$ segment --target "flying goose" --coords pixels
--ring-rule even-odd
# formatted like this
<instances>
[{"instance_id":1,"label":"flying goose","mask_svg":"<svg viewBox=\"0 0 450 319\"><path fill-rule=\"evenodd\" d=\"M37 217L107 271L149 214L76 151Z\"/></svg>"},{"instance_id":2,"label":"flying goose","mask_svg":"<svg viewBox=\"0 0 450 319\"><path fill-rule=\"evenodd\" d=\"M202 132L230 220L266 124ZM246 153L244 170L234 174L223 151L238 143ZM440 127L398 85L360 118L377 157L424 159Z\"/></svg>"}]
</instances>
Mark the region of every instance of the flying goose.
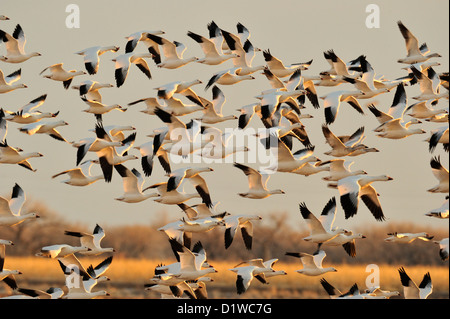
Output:
<instances>
[{"instance_id":1,"label":"flying goose","mask_svg":"<svg viewBox=\"0 0 450 319\"><path fill-rule=\"evenodd\" d=\"M431 277L429 272L424 275L422 281L418 287L415 282L408 276L404 268L400 267L398 270L400 276L400 280L403 287L404 299L426 299L432 292L433 287Z\"/></svg>"},{"instance_id":2,"label":"flying goose","mask_svg":"<svg viewBox=\"0 0 450 319\"><path fill-rule=\"evenodd\" d=\"M438 218L443 219L448 219L449 217L449 197L447 194L446 199L443 204L439 207L431 210L425 214L426 216Z\"/></svg>"},{"instance_id":3,"label":"flying goose","mask_svg":"<svg viewBox=\"0 0 450 319\"><path fill-rule=\"evenodd\" d=\"M158 35L162 35L166 32L162 30L142 30L133 33L126 37L127 41L125 49L125 53L130 53L134 51L138 43L140 42L144 44L149 52L154 56L152 58L156 64L161 62L160 54L158 45L147 36L149 34Z\"/></svg>"},{"instance_id":4,"label":"flying goose","mask_svg":"<svg viewBox=\"0 0 450 319\"><path fill-rule=\"evenodd\" d=\"M223 159L235 153L240 152L248 152L249 148L241 143L236 143L235 141L236 137L234 132L223 132L219 129L213 126L202 128L202 146L200 150L193 154L195 154L208 159Z\"/></svg>"},{"instance_id":5,"label":"flying goose","mask_svg":"<svg viewBox=\"0 0 450 319\"><path fill-rule=\"evenodd\" d=\"M328 186L333 188L335 187L339 190L341 206L344 210L346 219L354 216L357 212L360 198L362 200L377 221L385 221L385 217L375 189L371 184L376 181L386 181L393 180L392 177L385 175L354 175L356 176L351 176L341 179L335 184L328 184Z\"/></svg>"},{"instance_id":6,"label":"flying goose","mask_svg":"<svg viewBox=\"0 0 450 319\"><path fill-rule=\"evenodd\" d=\"M412 64L426 61L431 58L436 57L441 57L441 55L436 53L424 54L420 49L418 40L407 27L406 29L405 25L400 21L398 21L397 24L404 39L407 51L407 56L404 58L398 59L398 63Z\"/></svg>"},{"instance_id":7,"label":"flying goose","mask_svg":"<svg viewBox=\"0 0 450 319\"><path fill-rule=\"evenodd\" d=\"M86 80L77 85L73 85L72 88L73 89L79 90L79 94L84 97L88 100L96 101L98 102L102 102L102 97L99 91L100 89L105 88L109 88L113 87L113 85L109 83L101 83L96 81L90 80Z\"/></svg>"},{"instance_id":8,"label":"flying goose","mask_svg":"<svg viewBox=\"0 0 450 319\"><path fill-rule=\"evenodd\" d=\"M360 72L356 72L351 70L351 64L346 63L340 58L335 54L334 50L330 50L326 51L323 53L325 58L330 65L330 70L324 71L320 74L324 74L337 76L337 79L342 79L343 76L354 78L361 76Z\"/></svg>"},{"instance_id":9,"label":"flying goose","mask_svg":"<svg viewBox=\"0 0 450 319\"><path fill-rule=\"evenodd\" d=\"M273 268L274 264L278 262L277 258L270 259L266 261L260 258L257 258L244 261L233 267L254 266L258 267L258 274L254 275L254 279L255 278L264 284L268 284L267 278L282 275L287 275L286 271L280 270L276 270Z\"/></svg>"},{"instance_id":10,"label":"flying goose","mask_svg":"<svg viewBox=\"0 0 450 319\"><path fill-rule=\"evenodd\" d=\"M103 253L110 252L115 252L114 248L105 248L101 247L101 240L105 237L105 233L102 227L97 224L96 225L92 233L79 232L73 231L65 231L64 234L66 235L80 238L80 246L89 248L89 251L80 251L81 254L88 256L95 256Z\"/></svg>"},{"instance_id":11,"label":"flying goose","mask_svg":"<svg viewBox=\"0 0 450 319\"><path fill-rule=\"evenodd\" d=\"M374 104L368 105L368 108L376 118L380 125L377 129L382 127L386 123L392 120L397 119L401 119L402 121L407 108L407 98L405 89L403 84L399 84L396 89L396 91L394 96L393 101L387 112L387 113L381 111L376 108Z\"/></svg>"},{"instance_id":12,"label":"flying goose","mask_svg":"<svg viewBox=\"0 0 450 319\"><path fill-rule=\"evenodd\" d=\"M184 202L193 198L201 198L201 196L198 192L192 193L187 193L183 191L181 192L176 189L167 192L167 182L160 182L162 183L157 183L147 187L141 191L144 192L149 189L156 189L160 196L153 200L162 204L172 205L176 205Z\"/></svg>"},{"instance_id":13,"label":"flying goose","mask_svg":"<svg viewBox=\"0 0 450 319\"><path fill-rule=\"evenodd\" d=\"M410 128L410 124L413 122L406 123L402 123L402 118L396 118L398 119L393 119L387 122L383 123L382 127L375 130L380 133L375 136L384 138L393 139L403 139L409 136L416 134L424 134L427 132L420 128Z\"/></svg>"},{"instance_id":14,"label":"flying goose","mask_svg":"<svg viewBox=\"0 0 450 319\"><path fill-rule=\"evenodd\" d=\"M29 135L40 134L46 134L55 139L64 142L69 143L56 129L56 127L70 125L66 121L62 120L57 121L49 122L42 121L34 123L27 124L17 129L20 130L19 131Z\"/></svg>"},{"instance_id":15,"label":"flying goose","mask_svg":"<svg viewBox=\"0 0 450 319\"><path fill-rule=\"evenodd\" d=\"M275 194L286 194L283 190L278 189L274 190L267 190L267 182L270 177L269 173L264 174L254 169L242 164L238 163L234 163L234 167L238 168L243 171L248 178L248 182L249 188L248 192L244 193L238 193L238 195L245 198L258 199L263 199Z\"/></svg>"},{"instance_id":16,"label":"flying goose","mask_svg":"<svg viewBox=\"0 0 450 319\"><path fill-rule=\"evenodd\" d=\"M36 157L43 157L44 155L38 152L31 152L23 153L21 149L12 147L8 145L6 139L2 142L0 142L0 163L7 164L11 164L15 165L16 164L34 172L36 172L28 161L28 159Z\"/></svg>"},{"instance_id":17,"label":"flying goose","mask_svg":"<svg viewBox=\"0 0 450 319\"><path fill-rule=\"evenodd\" d=\"M21 77L21 69L18 70L8 75L6 77L1 69L0 72L0 94L7 93L21 88L25 88L29 87L22 83L14 84L14 82L18 81Z\"/></svg>"},{"instance_id":18,"label":"flying goose","mask_svg":"<svg viewBox=\"0 0 450 319\"><path fill-rule=\"evenodd\" d=\"M62 175L67 174L69 178L61 182L74 186L87 186L99 180L104 179L103 174L99 175L91 175L90 171L92 166L95 162L92 160L87 160L82 162L79 166L68 170L63 171L52 176L52 179Z\"/></svg>"},{"instance_id":19,"label":"flying goose","mask_svg":"<svg viewBox=\"0 0 450 319\"><path fill-rule=\"evenodd\" d=\"M143 201L151 197L158 197L158 195L153 193L151 194L145 194L142 192L142 188L144 180L141 174L135 169L130 170L121 164L117 164L119 165L114 165L114 167L122 178L123 182L123 186L124 192L122 196L114 199L116 200L128 203L135 203Z\"/></svg>"},{"instance_id":20,"label":"flying goose","mask_svg":"<svg viewBox=\"0 0 450 319\"><path fill-rule=\"evenodd\" d=\"M18 287L16 291L22 294L22 296L28 296L29 298L36 299L59 299L63 296L64 292L63 289L59 288L53 287L50 288L45 291L41 290L28 288ZM16 296L20 296L18 295L13 295Z\"/></svg>"},{"instance_id":21,"label":"flying goose","mask_svg":"<svg viewBox=\"0 0 450 319\"><path fill-rule=\"evenodd\" d=\"M442 144L445 151L448 152L450 148L449 145L449 126L448 124L432 130L430 131L431 135L426 141L428 142L429 148L430 153L434 152L434 151L436 147L440 142Z\"/></svg>"},{"instance_id":22,"label":"flying goose","mask_svg":"<svg viewBox=\"0 0 450 319\"><path fill-rule=\"evenodd\" d=\"M236 281L236 288L237 294L241 295L246 292L249 288L252 281L254 277L261 274L266 271L266 266L263 264L262 259L257 259L258 263L254 262L253 261L252 265L239 266L229 269L229 270L237 274ZM261 275L259 280L265 283L264 277Z\"/></svg>"},{"instance_id":23,"label":"flying goose","mask_svg":"<svg viewBox=\"0 0 450 319\"><path fill-rule=\"evenodd\" d=\"M320 219L318 218L309 210L304 202L299 204L300 213L305 221L306 221L309 232L308 236L303 238L303 240L315 243L324 243L342 234L345 230L341 228L336 228L332 227L333 222L335 217L336 206L336 202L333 197L325 206L322 212Z\"/></svg>"},{"instance_id":24,"label":"flying goose","mask_svg":"<svg viewBox=\"0 0 450 319\"><path fill-rule=\"evenodd\" d=\"M0 240L0 282L3 281L11 288L15 290L16 289L18 288L15 278L15 275L23 274L18 270L11 270L4 268L5 258L5 246L8 245L15 245L10 241L4 240Z\"/></svg>"},{"instance_id":25,"label":"flying goose","mask_svg":"<svg viewBox=\"0 0 450 319\"><path fill-rule=\"evenodd\" d=\"M66 244L54 244L56 245L45 246L41 248L39 252L34 255L36 256L41 257L52 258L50 259L62 258L76 253L85 252L90 250L90 248L82 246L73 246Z\"/></svg>"},{"instance_id":26,"label":"flying goose","mask_svg":"<svg viewBox=\"0 0 450 319\"><path fill-rule=\"evenodd\" d=\"M166 105L162 108L167 112L173 115L178 116L182 116L193 113L193 112L202 111L206 108L203 106L196 104L184 104L181 100L176 98L172 96L171 98L165 99ZM200 96L200 98L201 99L203 104L203 100ZM154 114L154 109L153 112Z\"/></svg>"},{"instance_id":27,"label":"flying goose","mask_svg":"<svg viewBox=\"0 0 450 319\"><path fill-rule=\"evenodd\" d=\"M100 60L100 56L107 52L118 52L119 47L115 46L94 46L82 50L75 53L75 54L80 55L84 57L84 61L85 67L89 74L92 75L97 74L99 67Z\"/></svg>"},{"instance_id":28,"label":"flying goose","mask_svg":"<svg viewBox=\"0 0 450 319\"><path fill-rule=\"evenodd\" d=\"M271 54L270 50L264 50L263 53L264 58L270 71L276 76L280 78L286 77L294 73L297 69L306 70L308 69L312 62L312 60L304 63L294 63L289 65L285 65L282 61Z\"/></svg>"},{"instance_id":29,"label":"flying goose","mask_svg":"<svg viewBox=\"0 0 450 319\"><path fill-rule=\"evenodd\" d=\"M80 97L88 106L88 108L84 109L83 112L89 113L94 115L97 120L101 122L103 119L103 115L113 110L117 110L123 112L125 112L127 109L118 104L115 104L107 105L97 101L89 100L84 97Z\"/></svg>"},{"instance_id":30,"label":"flying goose","mask_svg":"<svg viewBox=\"0 0 450 319\"><path fill-rule=\"evenodd\" d=\"M448 193L449 191L449 174L448 169L442 166L441 162L440 161L440 156L436 156L438 157L434 157L430 160L430 164L432 171L432 172L436 179L438 179L439 183L434 187L427 190L428 192L435 193Z\"/></svg>"},{"instance_id":31,"label":"flying goose","mask_svg":"<svg viewBox=\"0 0 450 319\"><path fill-rule=\"evenodd\" d=\"M411 243L417 239L420 239L424 241L429 241L434 238L434 236L430 236L429 234L425 232L415 233L403 233L393 232L395 233L390 233L386 234L390 237L385 238L384 241L388 242L407 243Z\"/></svg>"},{"instance_id":32,"label":"flying goose","mask_svg":"<svg viewBox=\"0 0 450 319\"><path fill-rule=\"evenodd\" d=\"M259 103L254 103L247 105L244 106L239 109L236 110L241 112L241 113L238 118L238 127L239 129L243 129L247 127L249 123L253 116L256 112L260 112L261 103L257 102Z\"/></svg>"},{"instance_id":33,"label":"flying goose","mask_svg":"<svg viewBox=\"0 0 450 319\"><path fill-rule=\"evenodd\" d=\"M63 82L63 87L67 90L70 86L74 77L84 75L87 73L83 71L80 71L72 70L66 71L63 67L63 63L59 63L50 66L46 68L39 73L39 75L42 75L45 71L49 70L51 74L47 74L42 77L46 78L51 79L51 80Z\"/></svg>"},{"instance_id":34,"label":"flying goose","mask_svg":"<svg viewBox=\"0 0 450 319\"><path fill-rule=\"evenodd\" d=\"M444 261L448 260L449 256L449 237L445 238L440 241L434 241L434 243L439 245L439 255L442 261Z\"/></svg>"},{"instance_id":35,"label":"flying goose","mask_svg":"<svg viewBox=\"0 0 450 319\"><path fill-rule=\"evenodd\" d=\"M359 170L351 171L350 168L355 162L350 162L343 159L330 159L332 160L324 161L320 162L319 165L325 165L329 164L329 168L330 175L322 178L323 180L330 181L337 181L343 178L353 175L367 175L367 172L363 170Z\"/></svg>"},{"instance_id":36,"label":"flying goose","mask_svg":"<svg viewBox=\"0 0 450 319\"><path fill-rule=\"evenodd\" d=\"M153 55L149 53L137 54L132 52L130 53L126 53L118 56L111 60L115 63L115 72L116 86L121 87L124 83L128 75L131 63L135 65L145 74L148 79L152 78L150 70L148 64L144 58L149 58Z\"/></svg>"},{"instance_id":37,"label":"flying goose","mask_svg":"<svg viewBox=\"0 0 450 319\"><path fill-rule=\"evenodd\" d=\"M222 112L223 106L226 101L225 95L224 95L222 90L215 85L212 88L212 101L209 101L204 98L200 97L204 106L202 110L203 114L201 118L196 119L203 123L208 124L215 124L229 120L234 120L238 118L233 115L224 116Z\"/></svg>"},{"instance_id":38,"label":"flying goose","mask_svg":"<svg viewBox=\"0 0 450 319\"><path fill-rule=\"evenodd\" d=\"M242 81L247 80L251 80L255 79L255 77L249 74L244 75L240 75L239 73L241 69L240 67L237 67L233 68L217 72L210 78L206 86L205 87L205 91L215 83L222 85L233 85Z\"/></svg>"},{"instance_id":39,"label":"flying goose","mask_svg":"<svg viewBox=\"0 0 450 319\"><path fill-rule=\"evenodd\" d=\"M238 229L240 229L243 241L246 249L251 251L253 239L253 221L260 220L263 218L261 216L253 215L236 215L224 216L223 220L225 224L225 232L224 236L225 242L225 248L228 249L232 243Z\"/></svg>"},{"instance_id":40,"label":"flying goose","mask_svg":"<svg viewBox=\"0 0 450 319\"><path fill-rule=\"evenodd\" d=\"M238 54L234 53L228 54L223 54L222 49L218 49L215 44L212 40L190 31L188 31L187 35L200 45L202 50L204 54L204 57L197 59L196 62L208 65L218 65L224 63L224 62L233 58L238 57Z\"/></svg>"},{"instance_id":41,"label":"flying goose","mask_svg":"<svg viewBox=\"0 0 450 319\"><path fill-rule=\"evenodd\" d=\"M140 145L140 146L133 147L139 150L141 155L141 166L145 176L151 176L153 169L153 161L155 156L157 157L160 163L166 174L171 173L171 167L168 156L167 152L165 151L163 147L159 147L156 151L154 150L155 140L153 140Z\"/></svg>"},{"instance_id":42,"label":"flying goose","mask_svg":"<svg viewBox=\"0 0 450 319\"><path fill-rule=\"evenodd\" d=\"M161 63L157 63L157 67L161 68L172 69L176 69L186 65L187 64L199 60L195 56L187 58L183 58L183 55L186 50L186 46L184 44L177 41L170 41L162 37L148 33L147 37L162 47L165 59Z\"/></svg>"},{"instance_id":43,"label":"flying goose","mask_svg":"<svg viewBox=\"0 0 450 319\"><path fill-rule=\"evenodd\" d=\"M346 141L343 141L343 138L335 135L326 125L322 125L322 131L327 143L333 148L330 151L324 152L324 154L335 157L341 157L348 156L358 151L358 150L368 148L360 142L364 139L364 126L358 129L350 136L344 139Z\"/></svg>"},{"instance_id":44,"label":"flying goose","mask_svg":"<svg viewBox=\"0 0 450 319\"><path fill-rule=\"evenodd\" d=\"M407 107L406 111L405 109L406 114L412 117L419 119L428 119L434 116L435 117L440 116L438 115L448 114L448 110L443 108L441 109L436 109L432 108L428 102L429 101L422 101L413 104Z\"/></svg>"},{"instance_id":45,"label":"flying goose","mask_svg":"<svg viewBox=\"0 0 450 319\"><path fill-rule=\"evenodd\" d=\"M191 81L177 81L168 83L155 88L153 89L157 90L157 94L158 98L163 99L168 99L174 95L175 93L180 94L184 96L193 102L197 104L202 106L202 103L197 94L193 91L192 86L204 83L200 79L196 79Z\"/></svg>"},{"instance_id":46,"label":"flying goose","mask_svg":"<svg viewBox=\"0 0 450 319\"><path fill-rule=\"evenodd\" d=\"M25 46L26 40L24 32L20 24L17 24L12 35L12 36L6 32L0 29L0 43L3 42L5 43L7 52L5 56L0 56L0 60L5 62L12 63L20 63L24 62L33 57L40 56L42 55L37 52L25 53Z\"/></svg>"},{"instance_id":47,"label":"flying goose","mask_svg":"<svg viewBox=\"0 0 450 319\"><path fill-rule=\"evenodd\" d=\"M325 251L321 250L317 250L313 255L301 252L300 253L292 252L286 252L286 254L284 255L300 258L304 268L295 271L299 273L308 276L316 276L321 275L328 272L337 272L337 269L333 267L322 267L322 262L326 255Z\"/></svg>"},{"instance_id":48,"label":"flying goose","mask_svg":"<svg viewBox=\"0 0 450 319\"><path fill-rule=\"evenodd\" d=\"M355 93L354 91L333 91L322 97L319 97L324 100L324 109L325 119L327 124L331 124L335 122L337 117L341 102L346 102L356 110L359 114L365 114L361 106L356 98L354 97Z\"/></svg>"},{"instance_id":49,"label":"flying goose","mask_svg":"<svg viewBox=\"0 0 450 319\"><path fill-rule=\"evenodd\" d=\"M162 100L162 103L159 98L155 97L150 97L146 98L142 98L138 100L132 101L126 105L131 106L142 102L146 105L146 109L140 110L140 112L150 115L155 115L154 110L155 112L155 107L164 108L165 104Z\"/></svg>"},{"instance_id":50,"label":"flying goose","mask_svg":"<svg viewBox=\"0 0 450 319\"><path fill-rule=\"evenodd\" d=\"M411 67L412 70L419 83L420 90L420 94L412 98L419 101L434 100L438 100L442 98L449 98L449 93L447 89L443 92L440 91L440 80L435 72L432 78L430 74L425 74L414 67ZM436 87L433 83L435 79L438 84Z\"/></svg>"}]
</instances>

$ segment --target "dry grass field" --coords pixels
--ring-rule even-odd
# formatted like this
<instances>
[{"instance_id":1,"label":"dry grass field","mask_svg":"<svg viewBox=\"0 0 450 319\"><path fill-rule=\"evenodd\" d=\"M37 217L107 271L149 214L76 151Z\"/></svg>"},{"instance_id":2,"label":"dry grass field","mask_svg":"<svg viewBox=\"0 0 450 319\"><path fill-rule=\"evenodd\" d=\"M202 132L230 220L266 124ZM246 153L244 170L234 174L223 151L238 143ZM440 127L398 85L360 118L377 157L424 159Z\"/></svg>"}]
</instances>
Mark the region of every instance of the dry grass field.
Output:
<instances>
[{"instance_id":1,"label":"dry grass field","mask_svg":"<svg viewBox=\"0 0 450 319\"><path fill-rule=\"evenodd\" d=\"M209 260L218 272L211 275L213 282L207 283L208 298L233 299L328 299L328 296L318 281L322 276L314 277L308 277L295 272L302 267L299 263L276 263L274 267L277 270L284 270L288 275L274 277L269 279L269 284L265 285L254 279L250 288L244 295L237 295L235 289L236 274L228 270L238 263ZM153 274L154 269L160 261L145 259L138 259L115 257L110 267L105 274L109 277L110 281L99 284L94 290L107 290L111 296L106 298L135 299L155 299L160 298L159 294L144 290L144 285ZM10 256L6 261L5 268L19 270L24 274L15 276L19 286L26 288L46 289L51 286L60 287L64 285L64 276L57 261L35 257L18 257ZM436 299L449 298L449 272L447 264L442 266L404 266L407 273L418 285L424 274L429 271L433 282L433 292L428 299ZM348 290L355 282L361 290L366 288L366 278L370 273L366 271L366 265L358 265L341 264L333 265L338 271L323 275L328 282L343 292ZM397 269L401 264L397 267L389 265L378 265L380 272L380 287L386 290L397 291L403 293ZM106 257L101 256L94 258L79 258L85 267L91 264L96 265ZM4 296L13 293L4 283L0 288L0 295ZM168 260L167 264L172 263L174 260ZM330 266L325 263L324 267Z\"/></svg>"}]
</instances>

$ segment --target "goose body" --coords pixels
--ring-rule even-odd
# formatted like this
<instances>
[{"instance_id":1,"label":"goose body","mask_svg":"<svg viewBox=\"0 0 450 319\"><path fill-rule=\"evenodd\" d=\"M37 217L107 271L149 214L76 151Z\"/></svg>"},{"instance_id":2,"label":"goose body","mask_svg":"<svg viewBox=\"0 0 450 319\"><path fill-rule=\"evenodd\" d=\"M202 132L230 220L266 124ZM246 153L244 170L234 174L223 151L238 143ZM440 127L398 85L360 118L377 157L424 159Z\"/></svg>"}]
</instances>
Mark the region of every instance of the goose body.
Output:
<instances>
[{"instance_id":1,"label":"goose body","mask_svg":"<svg viewBox=\"0 0 450 319\"><path fill-rule=\"evenodd\" d=\"M115 198L116 200L128 203L136 203L141 202L149 198L154 197L159 197L155 194L143 194L142 188L144 181L141 174L135 169L130 170L121 164L117 164L119 165L114 165L114 167L122 178L123 184L124 193L121 197Z\"/></svg>"},{"instance_id":2,"label":"goose body","mask_svg":"<svg viewBox=\"0 0 450 319\"><path fill-rule=\"evenodd\" d=\"M292 75L297 69L304 70L308 69L312 62L312 60L308 62L302 63L296 63L288 65L284 64L282 61L271 54L270 50L265 50L267 51L263 51L264 58L270 71L275 75L281 78L286 77Z\"/></svg>"},{"instance_id":3,"label":"goose body","mask_svg":"<svg viewBox=\"0 0 450 319\"><path fill-rule=\"evenodd\" d=\"M430 160L430 164L432 172L435 177L439 182L436 186L427 190L428 192L435 193L448 193L449 191L449 174L448 169L447 169L443 166L442 165L440 161L440 157L434 157Z\"/></svg>"},{"instance_id":4,"label":"goose body","mask_svg":"<svg viewBox=\"0 0 450 319\"><path fill-rule=\"evenodd\" d=\"M100 56L107 52L118 52L119 47L115 46L93 46L74 53L83 56L84 60L85 67L89 74L92 75L97 74L99 67L100 60Z\"/></svg>"},{"instance_id":5,"label":"goose body","mask_svg":"<svg viewBox=\"0 0 450 319\"><path fill-rule=\"evenodd\" d=\"M322 178L323 180L330 181L337 181L343 178L353 175L362 175L362 174L366 175L368 173L367 172L363 170L359 170L351 171L350 168L353 164L355 162L350 162L346 161L343 159L332 159L332 160L321 162L320 165L324 165L329 164L329 169L330 175Z\"/></svg>"},{"instance_id":6,"label":"goose body","mask_svg":"<svg viewBox=\"0 0 450 319\"><path fill-rule=\"evenodd\" d=\"M223 54L222 50L217 48L215 44L212 40L190 31L188 31L187 35L200 45L202 50L204 54L204 57L197 59L196 62L208 65L218 65L224 63L224 62L233 58L238 57L238 54L234 53L228 54Z\"/></svg>"},{"instance_id":7,"label":"goose body","mask_svg":"<svg viewBox=\"0 0 450 319\"><path fill-rule=\"evenodd\" d=\"M400 279L403 289L404 299L426 299L432 293L433 287L431 277L429 272L424 275L422 281L418 287L415 282L408 276L404 268L402 267L398 268Z\"/></svg>"},{"instance_id":8,"label":"goose body","mask_svg":"<svg viewBox=\"0 0 450 319\"><path fill-rule=\"evenodd\" d=\"M326 255L326 253L322 250L317 250L313 255L305 253L299 253L287 252L286 255L295 257L300 258L303 265L302 269L295 271L301 274L308 276L318 276L328 272L337 272L336 268L332 267L322 267L322 262Z\"/></svg>"},{"instance_id":9,"label":"goose body","mask_svg":"<svg viewBox=\"0 0 450 319\"><path fill-rule=\"evenodd\" d=\"M73 231L65 231L64 234L66 235L80 238L80 246L90 248L86 251L80 251L81 255L91 256L95 256L103 253L114 252L116 251L112 248L107 248L101 247L101 240L105 237L105 233L102 227L97 224L94 229L92 233L79 232Z\"/></svg>"},{"instance_id":10,"label":"goose body","mask_svg":"<svg viewBox=\"0 0 450 319\"><path fill-rule=\"evenodd\" d=\"M79 167L63 171L52 176L54 178L67 174L68 175L68 179L61 181L64 183L73 186L78 186L80 187L87 186L96 182L97 181L104 179L104 175L91 175L90 171L93 164L94 164L92 160L88 160L81 163Z\"/></svg>"},{"instance_id":11,"label":"goose body","mask_svg":"<svg viewBox=\"0 0 450 319\"><path fill-rule=\"evenodd\" d=\"M25 53L25 48L26 40L24 32L20 24L17 24L12 35L1 30L0 31L0 41L5 43L7 52L5 56L0 56L0 60L9 63L22 63L28 60L33 57L40 56L42 55L38 52Z\"/></svg>"},{"instance_id":12,"label":"goose body","mask_svg":"<svg viewBox=\"0 0 450 319\"><path fill-rule=\"evenodd\" d=\"M138 54L130 52L132 53L126 53L118 56L111 60L115 63L115 72L116 86L121 87L124 83L129 73L130 66L133 64L137 66L146 76L149 79L151 79L151 73L148 64L144 58L149 58L154 55L147 53Z\"/></svg>"},{"instance_id":13,"label":"goose body","mask_svg":"<svg viewBox=\"0 0 450 319\"><path fill-rule=\"evenodd\" d=\"M36 171L31 165L28 161L28 159L38 157L43 157L44 155L38 152L28 152L26 153L18 151L20 150L9 146L6 142L0 143L0 163L7 164L17 164L26 168L34 172Z\"/></svg>"},{"instance_id":14,"label":"goose body","mask_svg":"<svg viewBox=\"0 0 450 319\"><path fill-rule=\"evenodd\" d=\"M88 247L80 246L73 246L66 244L54 244L56 245L45 246L41 248L40 252L36 253L35 255L39 257L45 257L53 259L57 258L61 258L77 253L87 251L90 249Z\"/></svg>"},{"instance_id":15,"label":"goose body","mask_svg":"<svg viewBox=\"0 0 450 319\"><path fill-rule=\"evenodd\" d=\"M225 248L228 249L232 243L237 231L240 229L241 231L243 241L246 248L248 250L252 249L253 236L253 221L260 220L263 218L261 216L253 215L231 215L229 216L225 216L223 220L226 228L224 237L225 239Z\"/></svg>"},{"instance_id":16,"label":"goose body","mask_svg":"<svg viewBox=\"0 0 450 319\"><path fill-rule=\"evenodd\" d=\"M63 82L64 89L68 89L74 77L84 75L86 74L86 72L73 70L67 71L63 68L63 63L59 63L50 66L41 71L40 74L41 76L45 71L49 70L51 74L44 75L44 77L52 80L57 81Z\"/></svg>"},{"instance_id":17,"label":"goose body","mask_svg":"<svg viewBox=\"0 0 450 319\"><path fill-rule=\"evenodd\" d=\"M2 70L0 70L0 94L6 93L22 88L27 88L26 84L18 83L15 84L16 80L17 82L21 77L21 69L18 70L6 76L4 74Z\"/></svg>"},{"instance_id":18,"label":"goose body","mask_svg":"<svg viewBox=\"0 0 450 319\"><path fill-rule=\"evenodd\" d=\"M40 134L46 134L55 139L60 141L67 142L63 137L56 129L57 127L69 125L66 121L61 120L59 121L49 122L39 121L41 122L27 124L19 128L19 132L20 131L29 135Z\"/></svg>"},{"instance_id":19,"label":"goose body","mask_svg":"<svg viewBox=\"0 0 450 319\"><path fill-rule=\"evenodd\" d=\"M100 102L102 102L102 97L99 91L100 89L105 88L109 88L113 87L113 85L109 83L101 83L96 81L90 80L86 80L77 85L73 85L72 88L73 89L79 90L80 96L82 96L89 100Z\"/></svg>"}]
</instances>

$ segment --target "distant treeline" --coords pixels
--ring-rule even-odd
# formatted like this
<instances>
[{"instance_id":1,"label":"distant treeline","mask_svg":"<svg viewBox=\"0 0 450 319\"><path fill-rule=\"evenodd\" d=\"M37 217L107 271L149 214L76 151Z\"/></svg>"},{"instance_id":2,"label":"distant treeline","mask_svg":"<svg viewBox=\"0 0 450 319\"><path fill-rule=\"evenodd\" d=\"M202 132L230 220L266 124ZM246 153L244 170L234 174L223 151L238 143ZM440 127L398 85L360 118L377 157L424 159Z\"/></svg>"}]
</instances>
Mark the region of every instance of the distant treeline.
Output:
<instances>
[{"instance_id":1,"label":"distant treeline","mask_svg":"<svg viewBox=\"0 0 450 319\"><path fill-rule=\"evenodd\" d=\"M300 262L296 258L285 256L286 252L302 252L313 253L317 248L316 244L305 242L302 238L308 235L307 230L301 231L292 227L286 221L284 213L274 213L269 216L265 216L263 221L256 222L254 228L253 246L251 250L245 249L240 232L236 235L232 244L227 250L224 245L224 227L220 227L205 233L193 234L192 244L200 240L206 250L209 260L225 260L236 261L254 258L262 258L267 259L276 258L286 262ZM417 240L410 244L389 243L384 241L388 232L421 232L425 230L418 224L394 223L362 226L353 230L364 234L368 238L356 240L356 257L350 257L341 246L322 246L328 255L323 263L373 264L410 265L440 265L448 263L441 260L439 256L439 246L432 242ZM14 249L8 249L8 255L25 256L32 256L44 246L65 243L73 245L79 245L78 238L64 235L65 230L93 232L84 225L69 223L58 214L49 210L45 204L34 201L28 201L24 208L25 212L31 208L41 215L40 219L25 222L13 227L0 227L0 238L11 240L15 243ZM107 227L103 225L106 235L102 242L102 247L113 247L122 257L170 260L174 257L169 244L167 235L156 229L171 221L168 220L156 225L140 225ZM438 240L448 237L448 222L444 220L442 228L430 230L426 229Z\"/></svg>"}]
</instances>

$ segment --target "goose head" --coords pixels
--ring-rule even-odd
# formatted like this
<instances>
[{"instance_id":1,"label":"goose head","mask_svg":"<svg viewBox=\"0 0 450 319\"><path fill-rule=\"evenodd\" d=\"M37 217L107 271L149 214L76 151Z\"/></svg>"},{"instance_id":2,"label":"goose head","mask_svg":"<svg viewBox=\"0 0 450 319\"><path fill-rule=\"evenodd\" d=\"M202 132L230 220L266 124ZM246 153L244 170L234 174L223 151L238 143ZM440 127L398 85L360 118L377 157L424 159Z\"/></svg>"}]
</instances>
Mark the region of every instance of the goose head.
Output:
<instances>
[{"instance_id":1,"label":"goose head","mask_svg":"<svg viewBox=\"0 0 450 319\"><path fill-rule=\"evenodd\" d=\"M285 194L285 191L284 191L280 189L278 189L270 191L270 194Z\"/></svg>"}]
</instances>

